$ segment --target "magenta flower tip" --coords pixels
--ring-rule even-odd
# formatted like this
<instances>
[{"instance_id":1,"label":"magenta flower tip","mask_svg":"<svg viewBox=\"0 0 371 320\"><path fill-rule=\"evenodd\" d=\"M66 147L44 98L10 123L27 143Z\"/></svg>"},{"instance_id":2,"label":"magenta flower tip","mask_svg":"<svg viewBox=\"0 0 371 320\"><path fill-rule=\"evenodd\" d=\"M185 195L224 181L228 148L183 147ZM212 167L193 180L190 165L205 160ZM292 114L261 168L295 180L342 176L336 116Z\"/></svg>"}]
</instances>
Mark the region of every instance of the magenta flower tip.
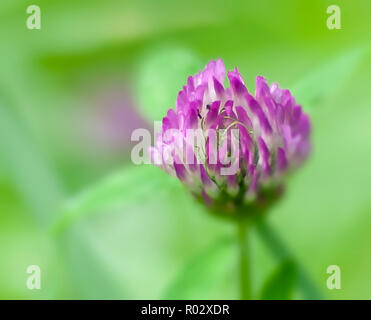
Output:
<instances>
[{"instance_id":1,"label":"magenta flower tip","mask_svg":"<svg viewBox=\"0 0 371 320\"><path fill-rule=\"evenodd\" d=\"M210 207L230 215L240 211L246 215L263 209L275 199L282 189L283 180L287 173L300 166L307 158L311 148L310 137L311 126L309 117L296 102L289 90L280 88L275 82L270 87L263 76L257 76L255 94L249 92L237 68L227 73L230 86L226 87L224 83L226 72L223 61L219 59L207 64L204 70L193 76L189 76L186 84L178 94L175 110L170 109L162 121L162 131L157 137L156 144L151 150L152 159L155 164L182 181L194 195Z\"/></svg>"}]
</instances>

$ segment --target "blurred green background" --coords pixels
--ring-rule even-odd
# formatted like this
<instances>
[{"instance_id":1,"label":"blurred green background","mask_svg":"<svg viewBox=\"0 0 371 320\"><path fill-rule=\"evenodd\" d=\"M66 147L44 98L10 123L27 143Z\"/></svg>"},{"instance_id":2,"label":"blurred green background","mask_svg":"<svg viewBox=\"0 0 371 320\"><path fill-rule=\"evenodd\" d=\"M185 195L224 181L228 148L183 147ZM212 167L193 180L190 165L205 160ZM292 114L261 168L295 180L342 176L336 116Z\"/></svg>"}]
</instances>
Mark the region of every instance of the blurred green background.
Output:
<instances>
[{"instance_id":1,"label":"blurred green background","mask_svg":"<svg viewBox=\"0 0 371 320\"><path fill-rule=\"evenodd\" d=\"M268 220L327 299L371 299L371 207L370 186L371 132L371 62L370 55L371 3L365 0L345 1L306 0L222 1L175 1L167 0L143 1L1 0L0 5L0 187L0 299L152 299L156 298L223 299L238 299L237 249L234 240L235 226L210 216L190 196L178 182L152 166L136 167L130 163L131 131L138 127L152 128L153 119L160 120L168 108L173 107L177 94L189 74L197 73L210 59L223 58L228 69L238 66L251 92L258 74L291 90L312 118L314 151L308 163L287 181L287 194L269 215ZM254 231L251 235L253 284L254 293L257 298L262 286L279 265ZM41 7L41 30L28 30L26 9L31 3ZM328 30L326 9L332 3L341 7L341 30ZM26 286L28 265L38 265L41 269L41 290L29 290ZM341 269L341 290L327 290L328 265L338 265ZM295 289L292 298L304 298L299 290Z\"/></svg>"}]
</instances>

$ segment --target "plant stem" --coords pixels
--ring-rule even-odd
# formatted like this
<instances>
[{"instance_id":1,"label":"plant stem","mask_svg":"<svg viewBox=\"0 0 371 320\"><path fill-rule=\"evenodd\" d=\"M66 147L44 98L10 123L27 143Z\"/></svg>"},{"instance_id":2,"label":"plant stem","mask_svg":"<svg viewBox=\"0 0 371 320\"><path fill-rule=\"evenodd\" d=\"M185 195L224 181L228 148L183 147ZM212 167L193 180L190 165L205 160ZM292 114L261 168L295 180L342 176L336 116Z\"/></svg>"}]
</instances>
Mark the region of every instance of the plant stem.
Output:
<instances>
[{"instance_id":1,"label":"plant stem","mask_svg":"<svg viewBox=\"0 0 371 320\"><path fill-rule=\"evenodd\" d=\"M238 232L238 239L239 253L240 275L240 290L241 300L247 300L251 299L251 292L250 269L250 261L248 237L248 231L247 224L242 221L238 221L238 226L237 224Z\"/></svg>"}]
</instances>

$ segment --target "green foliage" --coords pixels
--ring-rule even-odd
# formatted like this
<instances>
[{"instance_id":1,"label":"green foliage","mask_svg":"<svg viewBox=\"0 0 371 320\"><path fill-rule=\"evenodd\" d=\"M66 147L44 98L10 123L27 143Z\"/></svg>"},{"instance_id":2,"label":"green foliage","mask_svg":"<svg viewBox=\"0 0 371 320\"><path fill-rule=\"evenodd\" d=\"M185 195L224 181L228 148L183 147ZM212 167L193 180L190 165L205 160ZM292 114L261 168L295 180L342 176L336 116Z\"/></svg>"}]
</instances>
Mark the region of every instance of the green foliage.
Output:
<instances>
[{"instance_id":1,"label":"green foliage","mask_svg":"<svg viewBox=\"0 0 371 320\"><path fill-rule=\"evenodd\" d=\"M150 198L157 197L153 190L161 190L164 186L170 188L174 181L153 165L143 165L141 166L131 166L124 168L118 172L110 175L101 181L90 187L84 190L79 194L67 202L58 220L54 226L53 230L56 234L60 232L70 225L73 224L83 216L99 212L117 207L124 208L136 203L146 201Z\"/></svg>"},{"instance_id":2,"label":"green foliage","mask_svg":"<svg viewBox=\"0 0 371 320\"><path fill-rule=\"evenodd\" d=\"M3 164L5 167L4 173L10 177L13 182L14 186L22 196L31 209L33 215L40 224L45 226L50 224L55 216L58 206L63 201L63 194L58 179L47 160L39 148L18 122L17 118L13 113L9 106L6 107L1 96L0 105L0 152ZM34 186L37 181L37 187Z\"/></svg>"},{"instance_id":3,"label":"green foliage","mask_svg":"<svg viewBox=\"0 0 371 320\"><path fill-rule=\"evenodd\" d=\"M321 66L317 67L303 79L296 84L292 89L292 91L298 103L309 109L321 103L327 98L346 81L358 65L366 52L366 48L357 48L350 51L346 52L327 62Z\"/></svg>"},{"instance_id":4,"label":"green foliage","mask_svg":"<svg viewBox=\"0 0 371 320\"><path fill-rule=\"evenodd\" d=\"M83 297L86 299L107 299L107 295L112 299L128 299L130 296L127 291L127 285L122 281L123 275L126 271L123 267L120 271L115 268L115 260L111 260L114 253L117 260L121 258L109 246L105 246L101 238L101 235L93 233L92 229L86 222L82 224L77 223L69 227L56 241L58 250L68 271L68 280L66 284L59 284L66 286L71 291L70 296L75 299ZM67 275L61 274L60 277Z\"/></svg>"},{"instance_id":5,"label":"green foliage","mask_svg":"<svg viewBox=\"0 0 371 320\"><path fill-rule=\"evenodd\" d=\"M310 278L304 268L296 262L294 262L294 256L290 251L284 244L274 229L269 226L264 220L260 220L256 225L259 236L264 243L267 248L271 251L271 255L277 260L282 261L289 261L295 265L297 270L298 276L298 286L302 293L305 298L312 299L321 299L322 295L321 294L316 286Z\"/></svg>"},{"instance_id":6,"label":"green foliage","mask_svg":"<svg viewBox=\"0 0 371 320\"><path fill-rule=\"evenodd\" d=\"M287 260L281 263L274 271L267 280L263 287L260 298L264 300L285 300L292 299L295 286L297 279L297 267L295 263Z\"/></svg>"},{"instance_id":7,"label":"green foliage","mask_svg":"<svg viewBox=\"0 0 371 320\"><path fill-rule=\"evenodd\" d=\"M78 294L88 298L102 298L109 294L114 298L160 298L166 284L171 281L170 276L178 269L183 269L183 264L187 257L193 256L205 242L218 238L225 232L222 224L217 224L203 212L203 208L191 200L192 198L176 179L169 177L153 165L152 166L129 167L97 184L86 193L77 196L71 211L67 210L55 229L64 252L64 259L70 267L74 285L79 289ZM219 241L215 246L216 252L221 246L219 257L228 264L236 262L228 256L234 252L225 247L225 241ZM217 262L218 257L214 257L214 264L209 270L212 274L214 269L224 273L227 268ZM218 281L210 290L206 281L204 291L206 295L218 293ZM122 188L128 190L130 185L131 190L130 194L122 193ZM99 277L100 281L95 281L94 277ZM199 286L202 290L202 282Z\"/></svg>"},{"instance_id":8,"label":"green foliage","mask_svg":"<svg viewBox=\"0 0 371 320\"><path fill-rule=\"evenodd\" d=\"M153 48L140 58L137 78L136 93L140 108L147 117L152 120L160 120L165 116L168 109L175 108L175 104L178 93L186 82L188 76L197 73L203 66L197 57L191 52L176 46L166 46L159 48Z\"/></svg>"},{"instance_id":9,"label":"green foliage","mask_svg":"<svg viewBox=\"0 0 371 320\"><path fill-rule=\"evenodd\" d=\"M235 241L231 238L224 238L217 241L194 257L180 269L181 270L169 286L164 295L163 299L207 299L212 293L230 269L228 267L234 264L235 257L232 250L235 248Z\"/></svg>"}]
</instances>

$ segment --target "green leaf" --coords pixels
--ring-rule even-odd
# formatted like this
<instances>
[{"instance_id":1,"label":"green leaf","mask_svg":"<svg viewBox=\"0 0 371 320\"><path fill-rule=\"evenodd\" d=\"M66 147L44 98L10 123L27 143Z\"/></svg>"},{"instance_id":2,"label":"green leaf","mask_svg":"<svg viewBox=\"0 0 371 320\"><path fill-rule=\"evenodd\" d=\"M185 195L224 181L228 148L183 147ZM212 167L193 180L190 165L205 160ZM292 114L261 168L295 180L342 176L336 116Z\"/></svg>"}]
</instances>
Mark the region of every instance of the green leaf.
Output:
<instances>
[{"instance_id":1,"label":"green leaf","mask_svg":"<svg viewBox=\"0 0 371 320\"><path fill-rule=\"evenodd\" d=\"M262 291L261 295L261 299L266 300L287 300L292 298L293 293L297 280L297 268L296 264L289 260L286 260L277 267L277 268L268 279L264 285Z\"/></svg>"},{"instance_id":2,"label":"green leaf","mask_svg":"<svg viewBox=\"0 0 371 320\"><path fill-rule=\"evenodd\" d=\"M9 175L15 187L30 209L37 221L42 225L48 225L56 218L53 214L57 211L57 207L64 198L63 189L57 176L41 149L32 139L20 120L9 107L12 103L5 104L3 96L1 96L0 107L0 150L1 162L5 167L5 173Z\"/></svg>"},{"instance_id":3,"label":"green leaf","mask_svg":"<svg viewBox=\"0 0 371 320\"><path fill-rule=\"evenodd\" d=\"M159 48L155 48L143 55L139 62L138 71L138 76L136 80L136 94L139 105L145 115L152 120L160 120L165 116L168 109L175 107L176 100L178 92L181 90L182 86L186 84L188 76L196 73L202 68L202 64L197 57L187 50L177 47L169 46Z\"/></svg>"},{"instance_id":4,"label":"green leaf","mask_svg":"<svg viewBox=\"0 0 371 320\"><path fill-rule=\"evenodd\" d=\"M292 91L298 103L304 106L304 108L310 108L322 102L328 95L332 93L342 85L356 68L358 64L364 56L366 50L362 48L358 48L347 52L337 57L331 61L317 68L311 73L295 85L292 89Z\"/></svg>"},{"instance_id":5,"label":"green leaf","mask_svg":"<svg viewBox=\"0 0 371 320\"><path fill-rule=\"evenodd\" d=\"M205 299L210 298L210 295L226 273L230 270L229 266L233 265L235 258L233 249L235 245L234 239L229 237L220 239L204 250L198 255L194 257L184 266L165 292L164 299Z\"/></svg>"},{"instance_id":6,"label":"green leaf","mask_svg":"<svg viewBox=\"0 0 371 320\"><path fill-rule=\"evenodd\" d=\"M91 226L84 224L76 224L70 228L56 241L60 255L68 269L68 273L66 277L70 292L67 298L71 299L71 294L73 299L126 299L130 298L125 283L122 279L122 274L124 270L119 270L114 262L121 257L108 246L105 246L99 234L92 232ZM66 298L63 294L60 298Z\"/></svg>"},{"instance_id":7,"label":"green leaf","mask_svg":"<svg viewBox=\"0 0 371 320\"><path fill-rule=\"evenodd\" d=\"M307 273L305 269L295 259L293 255L282 240L274 229L262 219L256 225L259 236L275 258L278 260L291 261L295 261L295 265L297 270L298 286L302 293L306 299L315 299L317 300L322 299L322 294L317 288L315 284Z\"/></svg>"},{"instance_id":8,"label":"green leaf","mask_svg":"<svg viewBox=\"0 0 371 320\"><path fill-rule=\"evenodd\" d=\"M138 202L145 201L149 198L154 196L153 190L157 190L157 195L163 191L164 184L169 188L178 181L170 177L153 165L142 165L140 166L133 166L127 167L107 177L90 188L86 189L66 203L60 216L54 226L52 232L56 234L62 231L67 227L86 215L104 211L118 207L123 208L127 207Z\"/></svg>"},{"instance_id":9,"label":"green leaf","mask_svg":"<svg viewBox=\"0 0 371 320\"><path fill-rule=\"evenodd\" d=\"M186 257L194 256L198 249L204 247L209 239L216 239L226 234L225 225L203 212L204 207L194 201L188 191L175 179L153 166L132 166L114 174L76 197L70 205L71 211L65 210L66 216L55 230L64 232L58 237L65 246L65 253L73 281L77 288L77 298L100 298L104 297L140 299L158 299L171 280L173 272L181 268ZM235 260L225 260L222 255L220 264ZM216 262L213 268L217 269L221 266ZM93 281L98 276L100 281Z\"/></svg>"}]
</instances>

